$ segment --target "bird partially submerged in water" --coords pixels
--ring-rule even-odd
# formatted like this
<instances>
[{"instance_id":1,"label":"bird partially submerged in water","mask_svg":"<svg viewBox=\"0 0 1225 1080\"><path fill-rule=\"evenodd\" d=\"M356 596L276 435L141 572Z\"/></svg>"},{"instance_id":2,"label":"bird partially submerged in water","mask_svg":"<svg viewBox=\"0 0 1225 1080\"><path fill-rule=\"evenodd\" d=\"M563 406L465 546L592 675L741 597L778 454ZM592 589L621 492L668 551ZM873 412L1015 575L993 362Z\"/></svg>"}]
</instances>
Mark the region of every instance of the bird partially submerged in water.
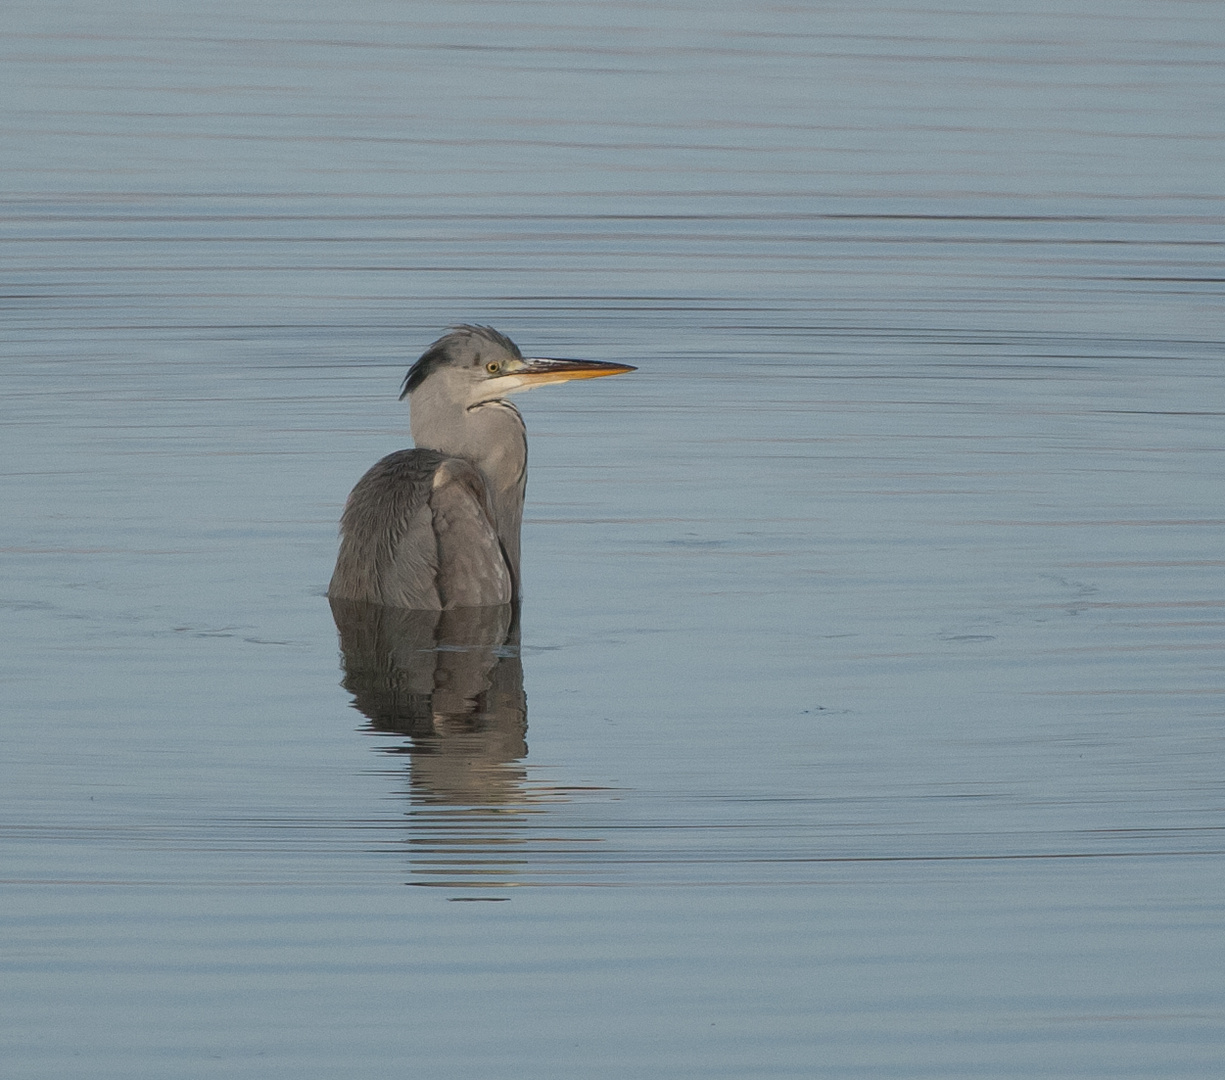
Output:
<instances>
[{"instance_id":1,"label":"bird partially submerged in water","mask_svg":"<svg viewBox=\"0 0 1225 1080\"><path fill-rule=\"evenodd\" d=\"M636 370L626 365L593 361L525 358L511 340L489 327L462 325L433 343L408 371L400 398L409 397L411 433L417 448L395 452L375 464L353 488L342 515L340 552L327 594L333 600L354 600L399 607L433 610L510 603L520 594L520 535L526 480L527 443L524 422L507 395L550 383L612 375Z\"/></svg>"}]
</instances>

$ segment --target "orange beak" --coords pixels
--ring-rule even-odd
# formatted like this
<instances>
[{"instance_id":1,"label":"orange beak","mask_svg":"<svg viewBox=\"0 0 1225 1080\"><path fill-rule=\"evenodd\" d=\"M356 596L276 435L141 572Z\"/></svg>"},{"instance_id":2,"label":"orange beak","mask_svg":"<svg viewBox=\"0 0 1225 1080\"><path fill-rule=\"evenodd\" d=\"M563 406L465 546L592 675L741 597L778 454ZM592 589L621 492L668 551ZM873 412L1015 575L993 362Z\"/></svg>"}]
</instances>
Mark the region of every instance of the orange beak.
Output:
<instances>
[{"instance_id":1,"label":"orange beak","mask_svg":"<svg viewBox=\"0 0 1225 1080\"><path fill-rule=\"evenodd\" d=\"M582 360L539 358L528 358L523 361L523 367L512 373L513 377L521 378L523 388L574 380L596 378L630 372L638 369L632 366L622 364Z\"/></svg>"}]
</instances>

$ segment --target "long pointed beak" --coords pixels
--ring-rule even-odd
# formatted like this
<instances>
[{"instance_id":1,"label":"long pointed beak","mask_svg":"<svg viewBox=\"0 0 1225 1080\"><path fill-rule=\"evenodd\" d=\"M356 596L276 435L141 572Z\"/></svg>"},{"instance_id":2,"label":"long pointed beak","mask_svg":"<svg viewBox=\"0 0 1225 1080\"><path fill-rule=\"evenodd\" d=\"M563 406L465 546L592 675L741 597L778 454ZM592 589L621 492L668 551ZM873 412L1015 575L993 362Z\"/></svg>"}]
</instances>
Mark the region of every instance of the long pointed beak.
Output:
<instances>
[{"instance_id":1,"label":"long pointed beak","mask_svg":"<svg viewBox=\"0 0 1225 1080\"><path fill-rule=\"evenodd\" d=\"M523 361L523 367L511 374L521 379L523 388L533 387L550 383L596 378L630 372L638 369L632 366L622 364L583 360L540 358L528 358Z\"/></svg>"}]
</instances>

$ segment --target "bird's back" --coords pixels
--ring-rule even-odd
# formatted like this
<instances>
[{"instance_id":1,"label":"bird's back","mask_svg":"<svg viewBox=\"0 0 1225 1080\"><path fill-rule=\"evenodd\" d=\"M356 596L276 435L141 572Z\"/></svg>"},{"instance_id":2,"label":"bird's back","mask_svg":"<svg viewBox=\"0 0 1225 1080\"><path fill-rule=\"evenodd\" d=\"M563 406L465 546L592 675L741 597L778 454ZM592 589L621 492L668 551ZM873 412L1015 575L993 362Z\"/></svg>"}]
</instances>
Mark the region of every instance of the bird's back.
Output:
<instances>
[{"instance_id":1,"label":"bird's back","mask_svg":"<svg viewBox=\"0 0 1225 1080\"><path fill-rule=\"evenodd\" d=\"M482 474L470 461L431 450L415 449L396 452L379 461L356 483L342 514L340 551L328 592L329 597L420 609L438 609L508 603L512 598L512 579L495 527L493 510Z\"/></svg>"}]
</instances>

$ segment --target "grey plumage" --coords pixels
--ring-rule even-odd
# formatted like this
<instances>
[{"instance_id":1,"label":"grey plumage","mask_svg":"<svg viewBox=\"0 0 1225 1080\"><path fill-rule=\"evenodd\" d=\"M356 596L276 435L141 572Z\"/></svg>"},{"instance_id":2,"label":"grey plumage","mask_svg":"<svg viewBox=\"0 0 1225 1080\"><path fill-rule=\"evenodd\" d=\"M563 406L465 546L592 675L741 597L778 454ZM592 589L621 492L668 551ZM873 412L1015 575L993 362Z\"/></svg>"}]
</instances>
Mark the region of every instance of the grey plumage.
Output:
<instances>
[{"instance_id":1,"label":"grey plumage","mask_svg":"<svg viewBox=\"0 0 1225 1080\"><path fill-rule=\"evenodd\" d=\"M510 603L514 593L511 575L498 537L492 507L483 477L470 462L430 450L401 450L382 459L363 476L348 499L341 521L341 550L328 595L400 607L430 609Z\"/></svg>"},{"instance_id":2,"label":"grey plumage","mask_svg":"<svg viewBox=\"0 0 1225 1080\"><path fill-rule=\"evenodd\" d=\"M461 326L432 344L405 376L401 397L409 396L412 433L418 449L398 451L377 462L353 488L342 515L340 552L327 595L333 599L352 600L409 608L436 609L504 604L519 598L520 531L526 480L527 440L522 417L506 396L546 383L603 376L634 370L630 366L586 361L524 358L512 341L488 327Z\"/></svg>"}]
</instances>

